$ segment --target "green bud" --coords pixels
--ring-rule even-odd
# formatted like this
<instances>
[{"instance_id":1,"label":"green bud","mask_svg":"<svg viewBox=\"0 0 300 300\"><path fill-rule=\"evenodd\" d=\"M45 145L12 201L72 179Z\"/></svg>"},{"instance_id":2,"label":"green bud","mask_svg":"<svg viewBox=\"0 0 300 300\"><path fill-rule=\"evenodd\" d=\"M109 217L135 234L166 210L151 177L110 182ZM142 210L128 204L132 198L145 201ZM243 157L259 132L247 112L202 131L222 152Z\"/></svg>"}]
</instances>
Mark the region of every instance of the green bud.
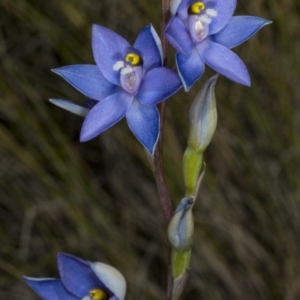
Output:
<instances>
[{"instance_id":1,"label":"green bud","mask_svg":"<svg viewBox=\"0 0 300 300\"><path fill-rule=\"evenodd\" d=\"M203 158L203 154L206 148L211 141L215 131L217 123L217 112L215 94L215 86L218 75L215 75L208 80L196 97L190 109L190 129L187 148L184 154L183 163L183 170L187 196L195 196L200 171L202 166Z\"/></svg>"},{"instance_id":2,"label":"green bud","mask_svg":"<svg viewBox=\"0 0 300 300\"><path fill-rule=\"evenodd\" d=\"M194 231L194 224L192 212L192 208L194 203L194 199L190 197L184 197L180 202L176 209L172 218L168 226L168 238L171 244L173 249L182 251L190 249L192 242L193 235Z\"/></svg>"}]
</instances>

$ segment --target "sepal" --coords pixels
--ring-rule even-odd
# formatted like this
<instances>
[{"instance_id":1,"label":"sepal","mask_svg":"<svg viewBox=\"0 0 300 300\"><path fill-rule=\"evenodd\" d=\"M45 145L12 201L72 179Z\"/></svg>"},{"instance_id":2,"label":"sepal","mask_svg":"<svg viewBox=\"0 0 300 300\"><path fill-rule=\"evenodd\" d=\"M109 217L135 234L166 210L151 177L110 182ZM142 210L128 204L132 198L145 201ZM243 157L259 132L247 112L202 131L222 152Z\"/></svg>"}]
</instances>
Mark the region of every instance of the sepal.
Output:
<instances>
[{"instance_id":1,"label":"sepal","mask_svg":"<svg viewBox=\"0 0 300 300\"><path fill-rule=\"evenodd\" d=\"M60 99L49 99L49 103L50 102L55 105L68 111L77 115L84 117L87 115L90 110L91 109L89 109L85 107L74 103L68 100Z\"/></svg>"}]
</instances>

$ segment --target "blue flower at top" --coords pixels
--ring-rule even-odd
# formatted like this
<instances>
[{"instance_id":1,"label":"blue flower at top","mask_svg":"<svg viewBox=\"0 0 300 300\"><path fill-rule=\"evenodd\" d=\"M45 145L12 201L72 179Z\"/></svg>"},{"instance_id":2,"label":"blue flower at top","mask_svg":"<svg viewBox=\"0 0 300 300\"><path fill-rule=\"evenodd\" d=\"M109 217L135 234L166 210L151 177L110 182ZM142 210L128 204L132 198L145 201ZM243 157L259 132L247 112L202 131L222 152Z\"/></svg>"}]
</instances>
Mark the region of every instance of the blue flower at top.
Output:
<instances>
[{"instance_id":1,"label":"blue flower at top","mask_svg":"<svg viewBox=\"0 0 300 300\"><path fill-rule=\"evenodd\" d=\"M90 140L112 126L125 116L130 129L141 143L153 154L159 133L159 115L156 104L166 99L178 91L182 85L178 75L171 70L162 66L162 60L161 43L157 34L151 25L141 30L133 46L132 46L121 36L106 28L95 24L92 31L92 45L94 58L97 65L72 65L52 70L61 76L77 89L88 97L98 101L87 115L83 124L80 137L81 142Z\"/></svg>"},{"instance_id":2,"label":"blue flower at top","mask_svg":"<svg viewBox=\"0 0 300 300\"><path fill-rule=\"evenodd\" d=\"M124 300L126 291L126 282L122 274L114 268L108 265L98 262L88 262L69 254L59 253L57 257L59 272L62 279L42 278L36 278L24 277L24 281L44 300Z\"/></svg>"},{"instance_id":3,"label":"blue flower at top","mask_svg":"<svg viewBox=\"0 0 300 300\"><path fill-rule=\"evenodd\" d=\"M250 86L250 79L246 67L239 57L229 49L242 43L253 35L262 27L272 22L257 17L247 16L238 16L232 17L234 11L236 7L236 0L204 0L200 2L193 0L184 0L180 1L174 0L170 10L176 12L167 25L165 31L167 39L177 49L176 58L177 68L185 90L189 90L196 80L202 76L206 64L217 72L234 81L243 85Z\"/></svg>"}]
</instances>

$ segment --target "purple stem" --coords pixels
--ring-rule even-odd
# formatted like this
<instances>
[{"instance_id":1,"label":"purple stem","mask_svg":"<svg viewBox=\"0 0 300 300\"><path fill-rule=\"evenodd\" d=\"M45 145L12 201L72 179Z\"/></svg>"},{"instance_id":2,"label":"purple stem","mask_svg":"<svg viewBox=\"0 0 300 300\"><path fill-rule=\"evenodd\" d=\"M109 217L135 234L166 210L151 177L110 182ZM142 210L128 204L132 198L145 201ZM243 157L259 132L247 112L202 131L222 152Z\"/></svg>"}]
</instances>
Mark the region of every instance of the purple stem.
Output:
<instances>
[{"instance_id":1,"label":"purple stem","mask_svg":"<svg viewBox=\"0 0 300 300\"><path fill-rule=\"evenodd\" d=\"M171 199L169 190L167 186L164 174L162 149L163 131L164 123L166 108L166 103L164 100L158 107L160 114L160 133L159 138L154 155L153 161L154 169L154 174L158 191L159 197L161 204L163 212L164 220L167 227L171 218L173 214ZM170 17L169 4L169 0L162 0L162 16L161 33L161 37L163 52L163 66L167 66L168 57L167 54L168 44L164 34L164 29ZM168 250L167 266L168 264L167 287L167 294L166 299L169 300L172 298L173 281L171 273L170 248Z\"/></svg>"}]
</instances>

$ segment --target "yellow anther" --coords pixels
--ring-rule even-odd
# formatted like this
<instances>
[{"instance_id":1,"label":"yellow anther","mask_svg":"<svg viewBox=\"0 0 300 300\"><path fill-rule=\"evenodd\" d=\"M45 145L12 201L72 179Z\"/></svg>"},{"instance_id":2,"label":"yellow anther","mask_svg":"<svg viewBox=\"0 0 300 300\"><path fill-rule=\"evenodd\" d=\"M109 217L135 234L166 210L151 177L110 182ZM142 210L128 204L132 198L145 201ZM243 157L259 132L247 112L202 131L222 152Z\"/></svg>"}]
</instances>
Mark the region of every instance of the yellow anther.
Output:
<instances>
[{"instance_id":1,"label":"yellow anther","mask_svg":"<svg viewBox=\"0 0 300 300\"><path fill-rule=\"evenodd\" d=\"M202 2L196 2L190 6L188 10L188 13L191 14L198 14L202 12L205 8L205 4Z\"/></svg>"},{"instance_id":2,"label":"yellow anther","mask_svg":"<svg viewBox=\"0 0 300 300\"><path fill-rule=\"evenodd\" d=\"M130 64L133 66L137 66L142 65L143 62L141 57L138 55L134 53L128 53L125 58L126 62L132 63Z\"/></svg>"},{"instance_id":3,"label":"yellow anther","mask_svg":"<svg viewBox=\"0 0 300 300\"><path fill-rule=\"evenodd\" d=\"M108 293L100 289L92 289L89 293L90 298L93 300L108 300L109 298L109 297Z\"/></svg>"}]
</instances>

